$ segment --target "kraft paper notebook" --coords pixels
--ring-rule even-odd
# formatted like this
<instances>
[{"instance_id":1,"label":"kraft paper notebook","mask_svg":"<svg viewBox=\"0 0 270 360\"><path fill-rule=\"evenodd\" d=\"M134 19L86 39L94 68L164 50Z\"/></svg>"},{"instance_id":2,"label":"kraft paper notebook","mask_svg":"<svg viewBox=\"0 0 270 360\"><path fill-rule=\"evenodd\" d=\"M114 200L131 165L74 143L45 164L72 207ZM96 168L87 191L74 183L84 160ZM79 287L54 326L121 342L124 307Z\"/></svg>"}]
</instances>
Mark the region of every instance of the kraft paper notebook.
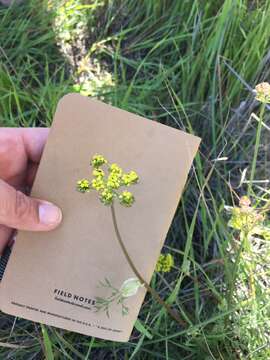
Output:
<instances>
[{"instance_id":1,"label":"kraft paper notebook","mask_svg":"<svg viewBox=\"0 0 270 360\"><path fill-rule=\"evenodd\" d=\"M117 241L113 224L110 207L102 204L94 190L83 194L76 190L77 180L91 177L90 159L96 154L101 154L111 163L117 163L126 173L133 169L139 176L139 182L130 188L136 200L131 207L125 207L116 202L114 206L119 229L124 243L134 263L146 280L150 282L159 255L175 212L194 157L199 145L200 139L186 133L77 94L68 94L59 103L49 136L32 190L32 196L53 202L62 208L63 220L58 229L45 233L19 232L0 286L0 309L6 313L57 327L109 340L128 341L146 293L145 287L139 287L136 294L124 299L129 313L122 315L121 304L111 303L109 315L102 311L96 311L96 298L107 298L111 293L111 289L99 283L107 281L118 290L127 279L134 279L134 275Z\"/></svg>"}]
</instances>

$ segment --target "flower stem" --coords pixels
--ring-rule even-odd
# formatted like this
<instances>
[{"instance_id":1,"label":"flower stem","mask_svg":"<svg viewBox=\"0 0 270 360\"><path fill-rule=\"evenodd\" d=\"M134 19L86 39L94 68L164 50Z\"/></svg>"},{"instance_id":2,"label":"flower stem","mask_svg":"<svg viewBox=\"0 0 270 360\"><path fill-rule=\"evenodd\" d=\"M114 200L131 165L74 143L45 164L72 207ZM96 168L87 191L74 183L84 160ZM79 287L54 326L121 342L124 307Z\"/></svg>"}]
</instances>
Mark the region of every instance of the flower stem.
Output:
<instances>
[{"instance_id":1,"label":"flower stem","mask_svg":"<svg viewBox=\"0 0 270 360\"><path fill-rule=\"evenodd\" d=\"M126 259L134 273L137 277L143 286L144 285L147 290L160 305L163 306L170 315L178 324L182 326L186 326L186 322L181 319L180 318L170 306L170 305L165 302L159 295L144 279L137 269L128 253L128 252L124 244L120 234L118 226L115 211L114 206L112 203L111 208L112 218L115 231L119 244L126 258Z\"/></svg>"},{"instance_id":2,"label":"flower stem","mask_svg":"<svg viewBox=\"0 0 270 360\"><path fill-rule=\"evenodd\" d=\"M257 130L256 135L255 147L254 154L253 158L252 163L251 173L247 193L249 197L252 190L252 187L255 175L256 166L259 148L261 135L262 125L263 118L266 104L263 103L261 106L260 110L259 121Z\"/></svg>"}]
</instances>

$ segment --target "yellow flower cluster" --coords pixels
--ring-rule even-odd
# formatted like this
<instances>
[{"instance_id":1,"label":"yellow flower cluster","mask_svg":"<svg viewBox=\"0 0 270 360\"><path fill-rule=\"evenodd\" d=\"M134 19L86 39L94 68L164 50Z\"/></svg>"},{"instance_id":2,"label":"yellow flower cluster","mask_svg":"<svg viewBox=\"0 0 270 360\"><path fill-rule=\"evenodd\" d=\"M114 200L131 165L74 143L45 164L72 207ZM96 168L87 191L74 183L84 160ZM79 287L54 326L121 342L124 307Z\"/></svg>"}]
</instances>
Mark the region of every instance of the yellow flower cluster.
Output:
<instances>
[{"instance_id":1,"label":"yellow flower cluster","mask_svg":"<svg viewBox=\"0 0 270 360\"><path fill-rule=\"evenodd\" d=\"M94 169L92 174L93 174L94 177L101 178L101 179L104 178L105 174L103 170L98 168L99 169Z\"/></svg>"},{"instance_id":2,"label":"yellow flower cluster","mask_svg":"<svg viewBox=\"0 0 270 360\"><path fill-rule=\"evenodd\" d=\"M105 188L100 194L100 198L101 202L105 205L111 205L113 201L114 195L114 193L107 188Z\"/></svg>"},{"instance_id":3,"label":"yellow flower cluster","mask_svg":"<svg viewBox=\"0 0 270 360\"><path fill-rule=\"evenodd\" d=\"M121 179L117 174L111 173L110 173L108 177L107 184L108 187L112 189L118 189L121 185Z\"/></svg>"},{"instance_id":4,"label":"yellow flower cluster","mask_svg":"<svg viewBox=\"0 0 270 360\"><path fill-rule=\"evenodd\" d=\"M124 185L129 186L132 184L136 184L138 181L138 176L136 172L132 171L131 171L128 173L123 175L122 178L122 182L123 180Z\"/></svg>"},{"instance_id":5,"label":"yellow flower cluster","mask_svg":"<svg viewBox=\"0 0 270 360\"><path fill-rule=\"evenodd\" d=\"M115 163L114 163L109 166L109 170L110 172L118 175L121 176L123 172L121 168Z\"/></svg>"},{"instance_id":6,"label":"yellow flower cluster","mask_svg":"<svg viewBox=\"0 0 270 360\"><path fill-rule=\"evenodd\" d=\"M77 185L77 190L83 193L89 192L90 189L94 189L99 193L99 197L102 203L106 205L110 205L113 203L114 199L118 199L121 204L127 207L129 207L134 203L135 199L132 193L128 191L118 192L117 191L120 187L125 186L127 187L131 185L135 184L139 181L139 177L135 171L131 171L128 173L124 173L122 169L116 163L108 164L108 161L101 155L96 154L92 158L90 163L93 168L92 174L93 178L90 183L87 179L78 180ZM100 167L106 164L107 165L106 172L102 169Z\"/></svg>"},{"instance_id":7,"label":"yellow flower cluster","mask_svg":"<svg viewBox=\"0 0 270 360\"><path fill-rule=\"evenodd\" d=\"M134 198L133 194L131 192L127 191L123 191L119 196L120 203L125 206L129 207L133 204L135 199Z\"/></svg>"},{"instance_id":8,"label":"yellow flower cluster","mask_svg":"<svg viewBox=\"0 0 270 360\"><path fill-rule=\"evenodd\" d=\"M160 254L156 267L156 271L158 272L162 272L167 273L165 272L170 272L171 270L174 265L174 259L172 255L170 254Z\"/></svg>"},{"instance_id":9,"label":"yellow flower cluster","mask_svg":"<svg viewBox=\"0 0 270 360\"><path fill-rule=\"evenodd\" d=\"M91 165L96 168L98 168L104 164L108 163L107 162L107 160L101 155L97 155L99 154L95 155L94 155L91 160Z\"/></svg>"},{"instance_id":10,"label":"yellow flower cluster","mask_svg":"<svg viewBox=\"0 0 270 360\"><path fill-rule=\"evenodd\" d=\"M92 178L91 184L92 188L98 191L102 190L106 187L105 186L103 179L99 178L94 178L93 180Z\"/></svg>"},{"instance_id":11,"label":"yellow flower cluster","mask_svg":"<svg viewBox=\"0 0 270 360\"><path fill-rule=\"evenodd\" d=\"M243 231L247 233L252 233L257 229L255 228L259 226L263 223L264 217L264 216L256 211L257 210L249 205L251 205L251 201L250 200L247 196L243 196L242 198L241 196L239 203L239 207L234 207L232 210L232 215L228 225L235 229Z\"/></svg>"},{"instance_id":12,"label":"yellow flower cluster","mask_svg":"<svg viewBox=\"0 0 270 360\"><path fill-rule=\"evenodd\" d=\"M267 82L263 82L255 86L256 100L257 100L263 103L269 104L270 102L270 84Z\"/></svg>"},{"instance_id":13,"label":"yellow flower cluster","mask_svg":"<svg viewBox=\"0 0 270 360\"><path fill-rule=\"evenodd\" d=\"M78 181L77 184L77 188L79 191L84 193L85 192L89 192L90 190L90 184L88 180L86 179L82 179Z\"/></svg>"}]
</instances>

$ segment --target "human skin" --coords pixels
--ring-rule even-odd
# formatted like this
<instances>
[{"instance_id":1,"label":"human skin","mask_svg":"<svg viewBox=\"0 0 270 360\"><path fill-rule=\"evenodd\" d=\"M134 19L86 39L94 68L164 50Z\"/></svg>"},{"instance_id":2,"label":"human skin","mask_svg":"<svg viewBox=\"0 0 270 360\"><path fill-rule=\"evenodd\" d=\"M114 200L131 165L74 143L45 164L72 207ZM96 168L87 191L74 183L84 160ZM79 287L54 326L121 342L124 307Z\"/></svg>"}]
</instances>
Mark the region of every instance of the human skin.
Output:
<instances>
[{"instance_id":1,"label":"human skin","mask_svg":"<svg viewBox=\"0 0 270 360\"><path fill-rule=\"evenodd\" d=\"M10 240L15 229L34 231L48 231L53 229L60 224L62 217L61 210L55 205L45 200L37 199L26 195L25 192L29 190L32 186L42 153L45 144L50 130L46 128L0 128L0 255Z\"/></svg>"}]
</instances>

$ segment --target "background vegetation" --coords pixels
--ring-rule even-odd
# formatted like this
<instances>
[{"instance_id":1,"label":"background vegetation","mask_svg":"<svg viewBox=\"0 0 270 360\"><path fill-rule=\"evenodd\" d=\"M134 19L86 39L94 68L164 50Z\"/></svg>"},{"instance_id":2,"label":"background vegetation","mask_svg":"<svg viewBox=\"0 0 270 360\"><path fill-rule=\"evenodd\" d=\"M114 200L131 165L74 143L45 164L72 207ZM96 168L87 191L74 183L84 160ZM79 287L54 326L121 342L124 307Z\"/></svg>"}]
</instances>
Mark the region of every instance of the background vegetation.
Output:
<instances>
[{"instance_id":1,"label":"background vegetation","mask_svg":"<svg viewBox=\"0 0 270 360\"><path fill-rule=\"evenodd\" d=\"M258 82L270 80L270 25L270 1L234 0L192 0L91 0L49 1L25 0L23 4L6 8L0 5L0 126L50 126L57 102L65 94L72 91L99 98L106 102L168 125L189 131L203 138L200 152L196 158L182 199L167 238L163 253L172 253L176 266L167 274L155 273L151 284L180 314L187 324L181 328L148 296L140 312L139 321L129 343L114 343L35 324L25 320L0 314L0 359L171 359L270 359L269 236L267 214L269 201L268 178L269 129L267 125L270 111L266 108L256 161L256 171L253 183L249 183L257 130L260 104L255 100L252 90ZM242 227L228 222L231 216L229 206L237 207L240 196L246 194L248 185L253 214L264 208L264 233L250 236L242 243L244 231Z\"/></svg>"}]
</instances>

